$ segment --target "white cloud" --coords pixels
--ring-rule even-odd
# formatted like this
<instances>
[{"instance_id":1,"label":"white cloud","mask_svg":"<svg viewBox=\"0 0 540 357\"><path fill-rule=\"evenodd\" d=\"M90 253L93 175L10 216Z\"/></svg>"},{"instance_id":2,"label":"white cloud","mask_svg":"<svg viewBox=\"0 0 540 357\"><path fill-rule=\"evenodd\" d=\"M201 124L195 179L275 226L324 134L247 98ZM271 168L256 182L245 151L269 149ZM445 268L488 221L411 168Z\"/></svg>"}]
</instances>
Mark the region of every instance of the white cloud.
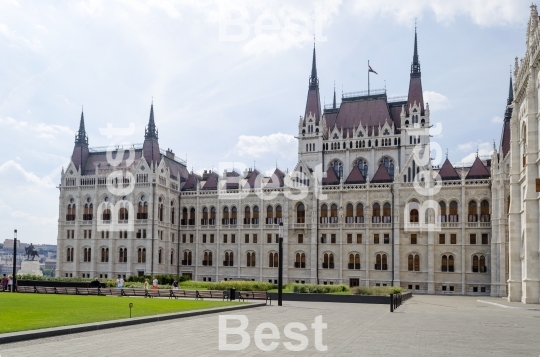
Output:
<instances>
[{"instance_id":1,"label":"white cloud","mask_svg":"<svg viewBox=\"0 0 540 357\"><path fill-rule=\"evenodd\" d=\"M461 164L469 165L473 163L477 155L481 157L491 156L493 152L493 143L485 142L471 142L467 143L458 145L458 150L466 152L468 151L475 150L467 155L461 159Z\"/></svg>"},{"instance_id":2,"label":"white cloud","mask_svg":"<svg viewBox=\"0 0 540 357\"><path fill-rule=\"evenodd\" d=\"M27 183L31 183L44 188L54 188L55 184L51 178L47 176L41 178L32 172L27 171L17 162L13 160L9 160L0 166L0 175L7 176L10 181L14 183L19 181L20 178L24 179Z\"/></svg>"},{"instance_id":3,"label":"white cloud","mask_svg":"<svg viewBox=\"0 0 540 357\"><path fill-rule=\"evenodd\" d=\"M521 23L526 20L527 12L522 10L527 6L527 1L487 0L398 0L373 1L369 0L357 0L354 5L354 11L360 16L371 18L382 15L388 15L399 23L413 25L415 18L421 18L426 13L433 13L438 22L446 23L453 22L458 17L464 16L469 18L474 23L478 25L487 27Z\"/></svg>"},{"instance_id":4,"label":"white cloud","mask_svg":"<svg viewBox=\"0 0 540 357\"><path fill-rule=\"evenodd\" d=\"M498 124L503 123L503 118L498 116L494 116L491 121L493 123Z\"/></svg>"},{"instance_id":5,"label":"white cloud","mask_svg":"<svg viewBox=\"0 0 540 357\"><path fill-rule=\"evenodd\" d=\"M30 130L36 132L36 136L40 138L51 139L55 139L55 134L65 134L74 135L74 132L68 127L54 124L36 123L30 123L23 121L18 121L10 117L2 118L0 116L0 124L2 124L10 126L17 130Z\"/></svg>"},{"instance_id":6,"label":"white cloud","mask_svg":"<svg viewBox=\"0 0 540 357\"><path fill-rule=\"evenodd\" d=\"M297 142L293 135L279 133L271 134L267 136L251 136L243 135L239 136L235 149L236 153L241 156L250 156L256 158L266 155L276 154L283 158L297 155Z\"/></svg>"},{"instance_id":7,"label":"white cloud","mask_svg":"<svg viewBox=\"0 0 540 357\"><path fill-rule=\"evenodd\" d=\"M448 98L442 94L432 91L424 91L423 95L424 97L424 101L429 104L430 110L433 111L444 110L450 108L451 106L450 102Z\"/></svg>"},{"instance_id":8,"label":"white cloud","mask_svg":"<svg viewBox=\"0 0 540 357\"><path fill-rule=\"evenodd\" d=\"M37 50L43 47L37 39L29 40L24 37L19 35L14 31L9 28L6 24L0 22L0 34L4 35L7 39L14 43L21 44L28 47L33 50Z\"/></svg>"}]
</instances>

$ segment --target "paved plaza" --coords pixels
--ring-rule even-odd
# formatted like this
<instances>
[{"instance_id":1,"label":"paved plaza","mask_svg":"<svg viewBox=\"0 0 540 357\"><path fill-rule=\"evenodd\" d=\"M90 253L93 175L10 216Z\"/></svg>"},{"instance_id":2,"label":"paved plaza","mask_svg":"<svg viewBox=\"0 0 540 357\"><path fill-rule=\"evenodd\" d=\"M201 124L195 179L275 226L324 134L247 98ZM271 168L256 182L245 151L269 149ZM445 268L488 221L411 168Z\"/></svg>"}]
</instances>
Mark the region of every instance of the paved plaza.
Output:
<instances>
[{"instance_id":1,"label":"paved plaza","mask_svg":"<svg viewBox=\"0 0 540 357\"><path fill-rule=\"evenodd\" d=\"M415 296L393 313L389 313L389 306L381 305L338 303L314 303L284 302L284 307L270 306L230 312L233 314L245 314L250 321L246 331L251 335L251 342L248 348L242 351L219 351L218 315L209 315L57 337L4 345L0 347L0 356L78 356L205 356L224 355L247 356L268 354L273 355L411 356L540 356L540 306L509 303L503 299L485 297ZM273 352L264 352L258 349L253 340L253 332L261 322L271 322L277 326L281 337L279 346ZM286 349L282 343L290 341L282 332L289 322L302 322L308 329L302 333L310 340L308 346L303 352L293 352ZM323 343L328 349L325 353L316 349L311 325L319 314L328 327L323 332ZM237 343L241 340L240 336L229 335L227 343ZM239 322L229 322L229 326L238 326ZM273 341L265 340L266 345Z\"/></svg>"}]
</instances>

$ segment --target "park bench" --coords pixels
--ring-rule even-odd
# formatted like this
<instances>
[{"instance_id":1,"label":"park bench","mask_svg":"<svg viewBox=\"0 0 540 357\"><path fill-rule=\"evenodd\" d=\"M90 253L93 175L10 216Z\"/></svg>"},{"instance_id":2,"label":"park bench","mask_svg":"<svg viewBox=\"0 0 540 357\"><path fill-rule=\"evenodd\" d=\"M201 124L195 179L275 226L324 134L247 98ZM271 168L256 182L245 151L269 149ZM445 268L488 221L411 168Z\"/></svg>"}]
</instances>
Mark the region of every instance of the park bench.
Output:
<instances>
[{"instance_id":1,"label":"park bench","mask_svg":"<svg viewBox=\"0 0 540 357\"><path fill-rule=\"evenodd\" d=\"M154 297L170 297L170 290L164 289L151 289L147 290L147 297L151 298Z\"/></svg>"},{"instance_id":2,"label":"park bench","mask_svg":"<svg viewBox=\"0 0 540 357\"><path fill-rule=\"evenodd\" d=\"M37 293L46 294L47 292L45 287L41 286L35 286L35 292Z\"/></svg>"},{"instance_id":3,"label":"park bench","mask_svg":"<svg viewBox=\"0 0 540 357\"><path fill-rule=\"evenodd\" d=\"M198 295L198 298L202 299L207 298L221 298L222 300L229 299L229 295L228 295L227 291L219 290L199 290L201 291L197 291Z\"/></svg>"},{"instance_id":4,"label":"park bench","mask_svg":"<svg viewBox=\"0 0 540 357\"><path fill-rule=\"evenodd\" d=\"M197 299L198 297L198 292L195 290L171 290L170 297L171 298L175 297L174 298L176 299L180 297L183 298L193 298Z\"/></svg>"},{"instance_id":5,"label":"park bench","mask_svg":"<svg viewBox=\"0 0 540 357\"><path fill-rule=\"evenodd\" d=\"M247 299L248 300L252 299L253 300L264 300L267 305L269 301L271 306L271 296L267 292L261 291L240 291L239 294L239 300L243 301Z\"/></svg>"},{"instance_id":6,"label":"park bench","mask_svg":"<svg viewBox=\"0 0 540 357\"><path fill-rule=\"evenodd\" d=\"M116 296L120 296L118 297L124 296L124 293L122 289L114 288L102 288L101 291L102 294L107 295Z\"/></svg>"},{"instance_id":7,"label":"park bench","mask_svg":"<svg viewBox=\"0 0 540 357\"><path fill-rule=\"evenodd\" d=\"M18 286L17 288L17 292L24 293L33 293L35 292L35 288L32 286Z\"/></svg>"},{"instance_id":8,"label":"park bench","mask_svg":"<svg viewBox=\"0 0 540 357\"><path fill-rule=\"evenodd\" d=\"M124 296L135 296L146 297L146 291L145 289L129 288L123 288Z\"/></svg>"},{"instance_id":9,"label":"park bench","mask_svg":"<svg viewBox=\"0 0 540 357\"><path fill-rule=\"evenodd\" d=\"M63 288L65 289L65 293L69 295L77 295L78 293L77 288L75 287L65 287L67 288Z\"/></svg>"}]
</instances>

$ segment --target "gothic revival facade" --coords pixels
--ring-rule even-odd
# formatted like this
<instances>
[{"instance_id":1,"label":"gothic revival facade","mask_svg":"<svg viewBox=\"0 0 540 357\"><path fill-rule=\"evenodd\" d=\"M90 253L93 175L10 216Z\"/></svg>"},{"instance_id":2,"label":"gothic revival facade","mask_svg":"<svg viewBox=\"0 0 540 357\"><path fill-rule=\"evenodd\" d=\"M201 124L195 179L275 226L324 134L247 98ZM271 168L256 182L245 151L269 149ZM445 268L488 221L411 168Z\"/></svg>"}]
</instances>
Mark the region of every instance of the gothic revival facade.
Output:
<instances>
[{"instance_id":1,"label":"gothic revival facade","mask_svg":"<svg viewBox=\"0 0 540 357\"><path fill-rule=\"evenodd\" d=\"M538 224L527 225L523 240L536 253L534 284L521 286L521 275L530 269L519 262L519 240L515 249L509 242L507 215L510 191L531 196L524 209L510 205L510 241L513 230L520 231L527 212L538 215L538 196L519 188L537 176L537 124L528 110L537 111L533 104L524 104L512 113L517 103L528 103L535 81L529 65L516 67L516 102L511 86L500 149L491 158L477 158L470 167L454 167L447 158L441 166L432 166L430 132L433 128L428 102L424 103L416 32L408 95L400 98L389 98L384 90L343 94L340 102L321 107L315 48L305 110L298 123L298 164L292 174L276 169L271 177L265 177L254 168L243 172L206 172L201 176L187 170L185 162L176 158L171 150L161 151L152 106L143 144L131 146L113 160L106 149L89 149L82 116L70 165L63 171L60 185L57 275L85 277L168 273L189 275L195 280L218 281L238 278L278 282L278 226L284 225L284 282L346 284L353 286L399 285L419 293L506 296L510 253L510 297L538 291ZM527 123L529 148L517 133L518 122ZM527 156L526 169L514 171L513 162ZM535 243L528 237L536 235Z\"/></svg>"}]
</instances>

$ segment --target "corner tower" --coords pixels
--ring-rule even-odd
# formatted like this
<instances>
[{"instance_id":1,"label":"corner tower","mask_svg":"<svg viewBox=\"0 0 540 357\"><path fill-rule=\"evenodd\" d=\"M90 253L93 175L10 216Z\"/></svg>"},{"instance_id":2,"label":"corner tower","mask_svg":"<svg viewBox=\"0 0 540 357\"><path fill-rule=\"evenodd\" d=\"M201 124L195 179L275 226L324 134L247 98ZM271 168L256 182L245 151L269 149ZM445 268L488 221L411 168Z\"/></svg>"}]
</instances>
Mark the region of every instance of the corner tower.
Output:
<instances>
[{"instance_id":1,"label":"corner tower","mask_svg":"<svg viewBox=\"0 0 540 357\"><path fill-rule=\"evenodd\" d=\"M86 164L87 160L89 156L88 141L88 137L85 130L84 117L83 111L81 111L81 115L79 129L75 137L75 144L71 158L71 160L77 169L82 171Z\"/></svg>"}]
</instances>

